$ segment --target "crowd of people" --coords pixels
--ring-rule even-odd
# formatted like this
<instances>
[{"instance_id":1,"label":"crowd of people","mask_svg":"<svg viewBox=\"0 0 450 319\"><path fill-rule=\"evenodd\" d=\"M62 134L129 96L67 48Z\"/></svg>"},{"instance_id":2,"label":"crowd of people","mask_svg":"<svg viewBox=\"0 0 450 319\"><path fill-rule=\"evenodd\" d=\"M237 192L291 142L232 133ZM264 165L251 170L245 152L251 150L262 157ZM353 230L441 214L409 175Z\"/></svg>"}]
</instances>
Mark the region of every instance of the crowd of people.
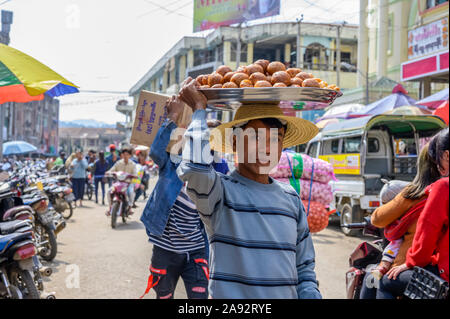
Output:
<instances>
[{"instance_id":1,"label":"crowd of people","mask_svg":"<svg viewBox=\"0 0 450 319\"><path fill-rule=\"evenodd\" d=\"M149 177L145 171L144 166L152 162L148 157L147 151L135 150L130 146L126 146L119 150L117 149L116 145L112 144L109 147L109 155L105 157L105 151L101 150L97 153L98 151L91 149L85 156L80 148L67 157L65 152L61 151L56 159L47 161L47 169L61 165L65 167L71 179L73 191L75 198L75 205L83 206L83 200L88 179L92 178L94 186L95 202L99 204L99 193L101 189L101 204L105 206L105 196L110 205L110 199L108 195L108 189L112 184L112 179L109 173L120 171L126 172L137 177L131 184L127 192L128 198L133 208L136 208L135 202L145 191L143 184L148 181Z\"/></svg>"}]
</instances>

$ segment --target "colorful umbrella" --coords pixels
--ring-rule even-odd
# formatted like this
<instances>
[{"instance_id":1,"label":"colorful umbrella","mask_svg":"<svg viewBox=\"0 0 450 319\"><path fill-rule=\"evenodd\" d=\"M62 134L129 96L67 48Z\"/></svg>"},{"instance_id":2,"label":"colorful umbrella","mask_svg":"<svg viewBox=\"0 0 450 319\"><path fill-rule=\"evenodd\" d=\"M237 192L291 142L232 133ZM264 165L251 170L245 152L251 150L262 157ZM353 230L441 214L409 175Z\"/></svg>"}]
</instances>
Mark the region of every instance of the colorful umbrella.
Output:
<instances>
[{"instance_id":1,"label":"colorful umbrella","mask_svg":"<svg viewBox=\"0 0 450 319\"><path fill-rule=\"evenodd\" d=\"M447 100L438 107L433 113L433 115L436 115L440 117L444 120L447 125L449 125L449 101Z\"/></svg>"},{"instance_id":2,"label":"colorful umbrella","mask_svg":"<svg viewBox=\"0 0 450 319\"><path fill-rule=\"evenodd\" d=\"M24 141L13 141L9 142L3 143L2 151L4 156L15 155L24 154L37 151L37 148L31 144L28 143Z\"/></svg>"},{"instance_id":3,"label":"colorful umbrella","mask_svg":"<svg viewBox=\"0 0 450 319\"><path fill-rule=\"evenodd\" d=\"M22 52L11 47L0 43L0 104L8 102L14 102L23 103L43 99L45 94L51 97L55 97L67 94L75 93L79 92L78 87L69 81L38 61Z\"/></svg>"},{"instance_id":4,"label":"colorful umbrella","mask_svg":"<svg viewBox=\"0 0 450 319\"><path fill-rule=\"evenodd\" d=\"M402 106L393 109L382 114L386 114L405 115L428 115L432 113L432 112L426 109L415 106Z\"/></svg>"},{"instance_id":5,"label":"colorful umbrella","mask_svg":"<svg viewBox=\"0 0 450 319\"><path fill-rule=\"evenodd\" d=\"M435 109L444 103L444 102L449 100L449 88L440 91L421 100L416 102L416 105L421 105L426 106L432 109Z\"/></svg>"},{"instance_id":6,"label":"colorful umbrella","mask_svg":"<svg viewBox=\"0 0 450 319\"><path fill-rule=\"evenodd\" d=\"M365 116L382 114L386 112L390 111L396 108L409 105L415 105L416 100L407 95L408 93L401 85L397 85L393 90L391 95L385 97L368 105L359 111L350 115L350 117L360 117Z\"/></svg>"}]
</instances>

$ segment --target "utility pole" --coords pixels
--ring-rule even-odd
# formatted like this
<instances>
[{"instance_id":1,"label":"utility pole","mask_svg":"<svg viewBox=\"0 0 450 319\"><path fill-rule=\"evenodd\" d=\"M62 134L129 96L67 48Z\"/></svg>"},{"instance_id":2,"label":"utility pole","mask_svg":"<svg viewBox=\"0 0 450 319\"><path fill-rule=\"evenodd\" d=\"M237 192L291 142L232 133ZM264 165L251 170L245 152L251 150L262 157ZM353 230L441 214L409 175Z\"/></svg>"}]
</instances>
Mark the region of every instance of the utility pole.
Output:
<instances>
[{"instance_id":1,"label":"utility pole","mask_svg":"<svg viewBox=\"0 0 450 319\"><path fill-rule=\"evenodd\" d=\"M369 103L369 59L367 55L366 69L366 73L365 76L366 84L365 101L366 105L370 104Z\"/></svg>"},{"instance_id":2,"label":"utility pole","mask_svg":"<svg viewBox=\"0 0 450 319\"><path fill-rule=\"evenodd\" d=\"M337 25L337 29L336 48L336 84L339 88L340 86L340 76L341 58L341 38L340 40L341 34L341 25Z\"/></svg>"},{"instance_id":3,"label":"utility pole","mask_svg":"<svg viewBox=\"0 0 450 319\"><path fill-rule=\"evenodd\" d=\"M11 25L13 22L13 12L4 10L1 10L1 20L0 39L0 43L8 45L10 41L10 36L9 36ZM0 105L0 144L3 145L4 133L3 135L5 120L5 113L4 113L7 103ZM3 160L3 147L0 150L0 160Z\"/></svg>"},{"instance_id":4,"label":"utility pole","mask_svg":"<svg viewBox=\"0 0 450 319\"><path fill-rule=\"evenodd\" d=\"M237 40L236 57L236 69L239 68L240 64L241 52L241 32L242 28L241 27L242 23L240 23L238 27L238 36Z\"/></svg>"},{"instance_id":5,"label":"utility pole","mask_svg":"<svg viewBox=\"0 0 450 319\"><path fill-rule=\"evenodd\" d=\"M296 67L301 69L302 65L301 44L300 38L301 36L301 24L303 20L303 15L302 13L300 19L297 19L297 28L296 47Z\"/></svg>"}]
</instances>

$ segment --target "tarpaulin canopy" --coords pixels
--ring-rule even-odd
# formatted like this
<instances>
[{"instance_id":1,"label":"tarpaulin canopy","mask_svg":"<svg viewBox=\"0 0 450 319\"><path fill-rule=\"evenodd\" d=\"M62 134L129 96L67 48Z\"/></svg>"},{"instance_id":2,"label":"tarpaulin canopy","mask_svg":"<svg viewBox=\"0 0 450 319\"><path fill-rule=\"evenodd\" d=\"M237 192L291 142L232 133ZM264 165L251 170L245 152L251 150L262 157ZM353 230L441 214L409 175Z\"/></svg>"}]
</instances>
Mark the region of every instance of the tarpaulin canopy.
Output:
<instances>
[{"instance_id":1,"label":"tarpaulin canopy","mask_svg":"<svg viewBox=\"0 0 450 319\"><path fill-rule=\"evenodd\" d=\"M393 88L392 94L370 104L363 108L357 112L350 114L350 117L358 117L374 115L382 114L389 111L393 110L394 108L411 105L415 105L416 100L407 95L409 93L399 84Z\"/></svg>"},{"instance_id":2,"label":"tarpaulin canopy","mask_svg":"<svg viewBox=\"0 0 450 319\"><path fill-rule=\"evenodd\" d=\"M402 106L393 109L382 114L387 114L406 115L423 115L432 114L432 111L428 110L429 109L422 108L415 106Z\"/></svg>"},{"instance_id":3,"label":"tarpaulin canopy","mask_svg":"<svg viewBox=\"0 0 450 319\"><path fill-rule=\"evenodd\" d=\"M426 106L432 109L435 109L444 103L444 102L449 100L449 88L440 91L423 99L416 102L416 105L421 105Z\"/></svg>"},{"instance_id":4,"label":"tarpaulin canopy","mask_svg":"<svg viewBox=\"0 0 450 319\"><path fill-rule=\"evenodd\" d=\"M442 119L433 115L401 115L381 114L383 115L369 116L342 121L338 123L332 123L326 126L321 132L323 136L343 136L356 134L360 134L373 128L382 126L393 134L399 134L411 131L413 126L420 136L429 136L434 134L436 130L443 129L446 125Z\"/></svg>"},{"instance_id":5,"label":"tarpaulin canopy","mask_svg":"<svg viewBox=\"0 0 450 319\"><path fill-rule=\"evenodd\" d=\"M433 113L433 115L439 116L441 118L445 121L448 126L449 124L449 101L447 100L438 107Z\"/></svg>"},{"instance_id":6,"label":"tarpaulin canopy","mask_svg":"<svg viewBox=\"0 0 450 319\"><path fill-rule=\"evenodd\" d=\"M331 119L347 119L353 114L358 112L365 107L363 104L346 104L344 105L333 106L328 110L319 118L314 121L317 123L324 120Z\"/></svg>"}]
</instances>

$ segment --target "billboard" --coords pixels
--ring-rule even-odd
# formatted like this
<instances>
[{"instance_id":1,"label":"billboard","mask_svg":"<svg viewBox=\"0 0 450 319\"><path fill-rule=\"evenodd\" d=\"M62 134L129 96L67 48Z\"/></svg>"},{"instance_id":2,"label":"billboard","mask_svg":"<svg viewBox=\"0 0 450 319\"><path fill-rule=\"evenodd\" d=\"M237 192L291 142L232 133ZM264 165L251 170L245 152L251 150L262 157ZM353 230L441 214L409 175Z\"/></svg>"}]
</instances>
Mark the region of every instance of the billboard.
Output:
<instances>
[{"instance_id":1,"label":"billboard","mask_svg":"<svg viewBox=\"0 0 450 319\"><path fill-rule=\"evenodd\" d=\"M434 53L448 48L448 31L449 33L448 18L446 17L439 20L425 25L409 31L408 34L408 58L409 60Z\"/></svg>"},{"instance_id":2,"label":"billboard","mask_svg":"<svg viewBox=\"0 0 450 319\"><path fill-rule=\"evenodd\" d=\"M194 0L194 32L197 32L243 22L272 16L280 14L280 0Z\"/></svg>"}]
</instances>

